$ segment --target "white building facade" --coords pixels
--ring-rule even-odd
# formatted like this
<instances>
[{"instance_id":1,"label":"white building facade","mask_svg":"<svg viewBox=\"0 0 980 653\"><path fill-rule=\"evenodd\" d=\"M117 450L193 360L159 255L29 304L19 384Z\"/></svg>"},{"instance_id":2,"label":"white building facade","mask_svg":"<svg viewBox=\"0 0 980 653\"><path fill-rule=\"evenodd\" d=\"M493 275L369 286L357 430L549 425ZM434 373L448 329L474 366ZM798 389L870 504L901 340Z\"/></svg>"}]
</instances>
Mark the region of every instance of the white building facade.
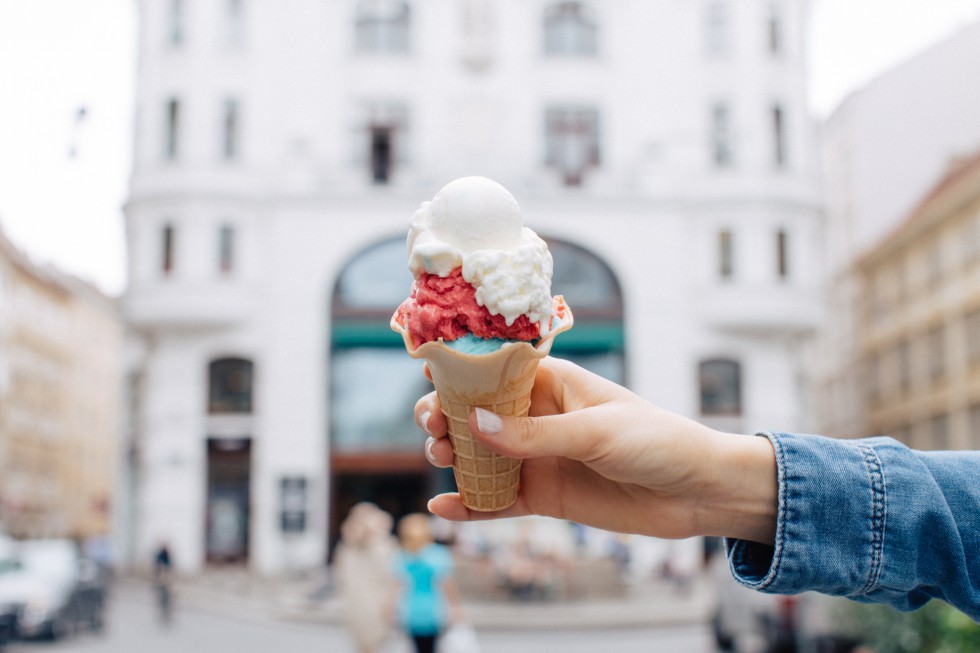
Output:
<instances>
[{"instance_id":1,"label":"white building facade","mask_svg":"<svg viewBox=\"0 0 980 653\"><path fill-rule=\"evenodd\" d=\"M807 2L794 0L557 2L541 0L397 1L141 0L135 160L126 214L130 264L125 309L133 335L129 539L122 547L132 564L145 564L159 541L169 540L178 565L190 573L213 563L243 563L259 573L274 573L323 565L338 522L352 502L369 498L396 513L417 509L448 480L425 464L410 408L426 388L418 364L399 351L386 319L410 289L403 242L411 213L449 180L477 173L504 183L521 204L527 224L551 242L556 262L555 292L564 294L576 313L576 327L557 351L615 379L659 405L734 431L808 427L799 350L819 322L822 228L816 188L812 131L805 107L804 39Z\"/></svg>"}]
</instances>

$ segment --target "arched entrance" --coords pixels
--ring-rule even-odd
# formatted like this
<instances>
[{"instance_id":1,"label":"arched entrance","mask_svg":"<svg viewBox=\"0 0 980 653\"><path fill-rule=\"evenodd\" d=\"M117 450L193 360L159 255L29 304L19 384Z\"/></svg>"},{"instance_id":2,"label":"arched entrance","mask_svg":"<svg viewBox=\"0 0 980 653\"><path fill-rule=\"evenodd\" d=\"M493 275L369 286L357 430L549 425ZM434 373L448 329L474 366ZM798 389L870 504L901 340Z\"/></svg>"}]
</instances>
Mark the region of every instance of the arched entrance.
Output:
<instances>
[{"instance_id":1,"label":"arched entrance","mask_svg":"<svg viewBox=\"0 0 980 653\"><path fill-rule=\"evenodd\" d=\"M413 279L407 269L404 237L400 236L374 244L355 255L343 269L333 290L331 319L329 461L331 495L329 505L329 549L331 553L339 535L339 525L352 506L360 501L373 501L397 518L410 512L423 511L432 494L455 489L451 470L436 470L427 463L422 452L422 437L413 419L414 402L432 387L421 374L421 363L406 355L401 338L391 331L388 324L393 311L407 295ZM608 266L586 249L558 239L547 239L555 260L553 291L564 294L576 317L576 327L557 340L553 354L576 362L619 383L625 381L622 293L618 283Z\"/></svg>"}]
</instances>

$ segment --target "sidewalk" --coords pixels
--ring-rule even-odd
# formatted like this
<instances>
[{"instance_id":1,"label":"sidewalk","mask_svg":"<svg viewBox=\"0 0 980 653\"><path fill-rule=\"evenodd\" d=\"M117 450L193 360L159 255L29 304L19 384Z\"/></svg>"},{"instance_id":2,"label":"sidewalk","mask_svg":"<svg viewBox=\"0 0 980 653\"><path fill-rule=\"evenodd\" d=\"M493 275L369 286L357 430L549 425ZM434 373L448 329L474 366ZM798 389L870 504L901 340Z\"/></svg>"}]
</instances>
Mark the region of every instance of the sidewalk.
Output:
<instances>
[{"instance_id":1,"label":"sidewalk","mask_svg":"<svg viewBox=\"0 0 980 653\"><path fill-rule=\"evenodd\" d=\"M463 599L465 613L476 628L511 630L545 628L577 629L648 626L704 622L710 617L715 592L709 578L697 579L683 592L669 583L657 581L628 588L622 597L544 601L490 600ZM182 579L175 588L177 604L200 610L243 618L270 619L311 623L337 624L343 622L342 602L332 590L325 574L318 578L276 579L255 578L241 571L210 571L196 578Z\"/></svg>"}]
</instances>

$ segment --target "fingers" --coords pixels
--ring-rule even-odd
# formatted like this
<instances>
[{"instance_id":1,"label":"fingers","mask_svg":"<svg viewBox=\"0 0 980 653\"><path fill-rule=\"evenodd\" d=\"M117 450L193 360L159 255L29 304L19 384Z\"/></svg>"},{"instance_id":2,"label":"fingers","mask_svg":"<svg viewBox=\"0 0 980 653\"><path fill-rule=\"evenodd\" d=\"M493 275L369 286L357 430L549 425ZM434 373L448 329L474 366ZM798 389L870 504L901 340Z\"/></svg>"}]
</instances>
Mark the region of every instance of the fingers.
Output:
<instances>
[{"instance_id":1,"label":"fingers","mask_svg":"<svg viewBox=\"0 0 980 653\"><path fill-rule=\"evenodd\" d=\"M431 436L438 439L444 437L449 429L444 415L441 410L441 405L435 392L431 392L417 401L414 409L414 413L416 424L424 431Z\"/></svg>"},{"instance_id":2,"label":"fingers","mask_svg":"<svg viewBox=\"0 0 980 653\"><path fill-rule=\"evenodd\" d=\"M607 411L604 405L563 414L535 417L502 417L481 408L476 408L470 413L469 422L470 430L476 438L498 453L513 458L535 458L545 456L559 456L585 462L592 460L599 455L608 440L609 426L603 417Z\"/></svg>"},{"instance_id":3,"label":"fingers","mask_svg":"<svg viewBox=\"0 0 980 653\"><path fill-rule=\"evenodd\" d=\"M518 502L506 509L494 512L483 512L470 509L463 505L459 493L445 493L433 497L428 503L428 510L441 518L453 521L482 521L502 518L523 516L533 514L519 497Z\"/></svg>"},{"instance_id":4,"label":"fingers","mask_svg":"<svg viewBox=\"0 0 980 653\"><path fill-rule=\"evenodd\" d=\"M425 455L430 464L436 467L448 467L452 465L454 456L450 442L446 437L448 426L444 415L441 411L440 403L436 394L433 392L419 399L415 407L415 421L422 430L429 434L424 447Z\"/></svg>"},{"instance_id":5,"label":"fingers","mask_svg":"<svg viewBox=\"0 0 980 653\"><path fill-rule=\"evenodd\" d=\"M425 454L428 461L431 465L441 468L451 467L454 460L454 453L450 441L446 438L437 439L430 436L426 441L425 446Z\"/></svg>"}]
</instances>

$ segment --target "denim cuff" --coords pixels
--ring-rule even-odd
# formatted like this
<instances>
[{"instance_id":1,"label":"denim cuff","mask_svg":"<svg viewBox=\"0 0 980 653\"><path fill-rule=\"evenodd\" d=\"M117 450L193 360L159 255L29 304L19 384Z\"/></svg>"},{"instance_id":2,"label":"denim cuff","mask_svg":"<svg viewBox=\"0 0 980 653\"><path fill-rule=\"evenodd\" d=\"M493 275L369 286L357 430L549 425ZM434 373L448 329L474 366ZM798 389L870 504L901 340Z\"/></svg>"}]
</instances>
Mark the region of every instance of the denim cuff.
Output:
<instances>
[{"instance_id":1,"label":"denim cuff","mask_svg":"<svg viewBox=\"0 0 980 653\"><path fill-rule=\"evenodd\" d=\"M727 541L732 575L743 585L764 592L789 594L812 590L830 594L857 597L876 588L881 573L885 517L884 477L881 463L874 448L863 440L847 440L773 432L756 434L768 438L775 451L778 476L778 510L774 546L738 540Z\"/></svg>"}]
</instances>

